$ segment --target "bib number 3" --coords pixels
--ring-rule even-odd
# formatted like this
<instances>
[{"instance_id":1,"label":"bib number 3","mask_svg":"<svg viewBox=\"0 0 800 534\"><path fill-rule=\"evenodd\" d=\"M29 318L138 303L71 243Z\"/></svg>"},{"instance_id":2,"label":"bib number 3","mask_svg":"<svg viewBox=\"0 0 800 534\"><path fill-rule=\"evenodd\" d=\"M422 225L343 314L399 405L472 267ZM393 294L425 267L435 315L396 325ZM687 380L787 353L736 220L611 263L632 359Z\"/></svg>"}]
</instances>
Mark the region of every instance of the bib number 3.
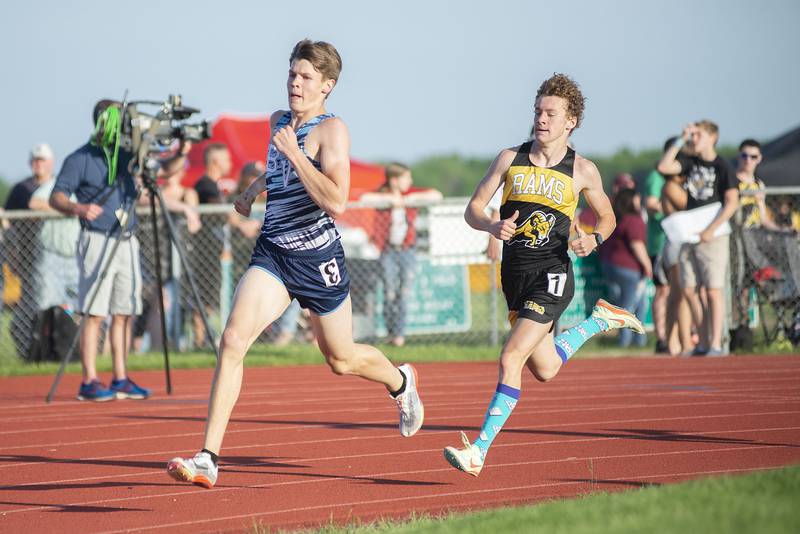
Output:
<instances>
[{"instance_id":1,"label":"bib number 3","mask_svg":"<svg viewBox=\"0 0 800 534\"><path fill-rule=\"evenodd\" d=\"M341 276L336 258L332 258L331 260L318 266L324 280L326 287L330 287L337 286L341 281Z\"/></svg>"},{"instance_id":2,"label":"bib number 3","mask_svg":"<svg viewBox=\"0 0 800 534\"><path fill-rule=\"evenodd\" d=\"M547 273L548 281L548 287L547 291L552 295L558 297L562 297L566 283L567 273Z\"/></svg>"}]
</instances>

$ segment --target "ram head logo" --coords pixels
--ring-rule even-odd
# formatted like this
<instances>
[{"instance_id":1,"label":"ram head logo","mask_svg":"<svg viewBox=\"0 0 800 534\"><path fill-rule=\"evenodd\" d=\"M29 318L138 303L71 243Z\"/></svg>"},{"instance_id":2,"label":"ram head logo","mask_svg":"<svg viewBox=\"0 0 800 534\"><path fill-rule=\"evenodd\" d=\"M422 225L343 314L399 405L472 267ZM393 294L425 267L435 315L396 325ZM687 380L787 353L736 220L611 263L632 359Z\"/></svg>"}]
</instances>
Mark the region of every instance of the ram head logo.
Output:
<instances>
[{"instance_id":1,"label":"ram head logo","mask_svg":"<svg viewBox=\"0 0 800 534\"><path fill-rule=\"evenodd\" d=\"M517 227L512 240L524 240L527 247L534 248L538 248L543 246L549 242L549 235L555 223L555 216L541 211L534 211L525 222Z\"/></svg>"}]
</instances>

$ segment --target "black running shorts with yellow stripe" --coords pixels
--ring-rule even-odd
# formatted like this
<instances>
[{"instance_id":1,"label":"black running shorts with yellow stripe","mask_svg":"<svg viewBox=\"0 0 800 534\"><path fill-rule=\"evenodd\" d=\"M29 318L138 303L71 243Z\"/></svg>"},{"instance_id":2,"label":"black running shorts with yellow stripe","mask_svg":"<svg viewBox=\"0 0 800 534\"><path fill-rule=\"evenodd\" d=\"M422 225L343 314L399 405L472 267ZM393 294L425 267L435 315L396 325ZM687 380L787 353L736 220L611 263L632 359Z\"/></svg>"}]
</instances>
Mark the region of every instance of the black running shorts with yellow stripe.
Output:
<instances>
[{"instance_id":1,"label":"black running shorts with yellow stripe","mask_svg":"<svg viewBox=\"0 0 800 534\"><path fill-rule=\"evenodd\" d=\"M503 189L503 200L500 211L501 218L506 219L518 211L516 232L504 245L501 271L503 288L512 322L520 316L542 323L556 321L567 307L574 293L574 280L568 250L569 232L579 196L574 192L573 180L575 151L568 147L562 160L554 167L538 167L530 161L531 141L520 146L514 159L506 174Z\"/></svg>"}]
</instances>

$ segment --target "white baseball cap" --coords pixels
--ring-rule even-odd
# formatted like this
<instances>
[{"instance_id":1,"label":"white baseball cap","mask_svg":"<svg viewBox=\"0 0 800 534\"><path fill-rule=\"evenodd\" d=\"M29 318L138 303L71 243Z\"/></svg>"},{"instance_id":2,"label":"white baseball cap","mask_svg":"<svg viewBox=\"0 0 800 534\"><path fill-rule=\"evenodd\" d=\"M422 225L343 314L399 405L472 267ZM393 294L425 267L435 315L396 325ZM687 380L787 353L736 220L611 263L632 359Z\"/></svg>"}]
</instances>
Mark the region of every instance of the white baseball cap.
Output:
<instances>
[{"instance_id":1,"label":"white baseball cap","mask_svg":"<svg viewBox=\"0 0 800 534\"><path fill-rule=\"evenodd\" d=\"M54 155L53 151L49 145L45 143L38 143L31 149L30 154L30 160L39 159L50 160L54 159Z\"/></svg>"}]
</instances>

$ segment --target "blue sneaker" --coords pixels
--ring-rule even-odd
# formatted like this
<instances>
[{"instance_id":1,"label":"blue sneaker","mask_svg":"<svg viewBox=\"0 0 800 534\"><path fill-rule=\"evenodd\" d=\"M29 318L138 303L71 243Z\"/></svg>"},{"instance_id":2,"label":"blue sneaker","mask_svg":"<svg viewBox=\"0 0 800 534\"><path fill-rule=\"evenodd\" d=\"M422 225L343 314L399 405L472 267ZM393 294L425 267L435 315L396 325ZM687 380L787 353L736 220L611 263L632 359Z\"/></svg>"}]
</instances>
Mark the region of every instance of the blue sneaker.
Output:
<instances>
[{"instance_id":1,"label":"blue sneaker","mask_svg":"<svg viewBox=\"0 0 800 534\"><path fill-rule=\"evenodd\" d=\"M116 398L114 393L98 380L94 379L88 384L81 384L77 398L79 400L84 401L103 402L112 400Z\"/></svg>"},{"instance_id":2,"label":"blue sneaker","mask_svg":"<svg viewBox=\"0 0 800 534\"><path fill-rule=\"evenodd\" d=\"M150 395L150 390L139 386L133 382L129 377L121 380L113 380L110 387L110 391L115 395L117 399L147 399Z\"/></svg>"}]
</instances>

